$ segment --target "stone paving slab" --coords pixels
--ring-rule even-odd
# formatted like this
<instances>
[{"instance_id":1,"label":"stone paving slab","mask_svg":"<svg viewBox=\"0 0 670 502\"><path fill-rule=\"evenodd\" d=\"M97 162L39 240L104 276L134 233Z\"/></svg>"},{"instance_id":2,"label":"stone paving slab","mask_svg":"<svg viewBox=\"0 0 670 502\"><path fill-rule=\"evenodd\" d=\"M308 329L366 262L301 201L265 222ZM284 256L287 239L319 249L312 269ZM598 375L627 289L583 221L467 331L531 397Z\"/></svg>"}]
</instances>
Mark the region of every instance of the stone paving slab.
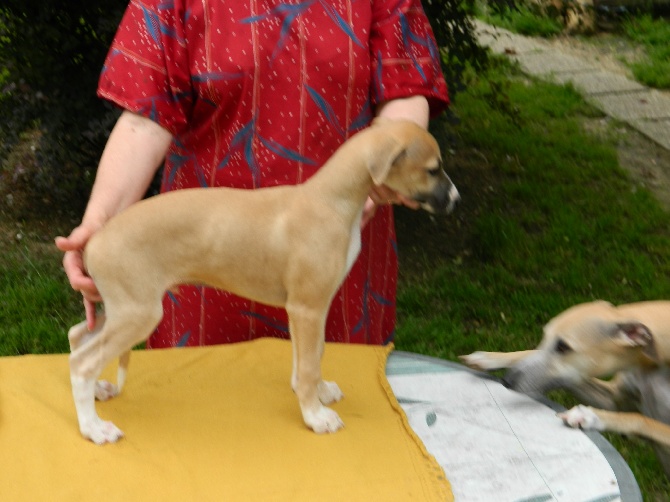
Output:
<instances>
[{"instance_id":1,"label":"stone paving slab","mask_svg":"<svg viewBox=\"0 0 670 502\"><path fill-rule=\"evenodd\" d=\"M603 71L594 71L596 72L574 73L562 73L554 75L554 80L560 84L572 83L576 89L584 94L588 95L610 93L637 92L647 89L640 84L621 75Z\"/></svg>"},{"instance_id":2,"label":"stone paving slab","mask_svg":"<svg viewBox=\"0 0 670 502\"><path fill-rule=\"evenodd\" d=\"M601 94L588 97L588 100L593 103L607 114L621 121L630 122L634 120L645 119L659 119L670 118L670 99L667 98L652 90L646 90L631 93L615 94Z\"/></svg>"},{"instance_id":3,"label":"stone paving slab","mask_svg":"<svg viewBox=\"0 0 670 502\"><path fill-rule=\"evenodd\" d=\"M490 27L486 25L479 23L477 29L479 43L484 46L490 47L493 52L498 53L521 54L538 51L542 51L546 49L546 45L529 38L514 34L508 31Z\"/></svg>"},{"instance_id":4,"label":"stone paving slab","mask_svg":"<svg viewBox=\"0 0 670 502\"><path fill-rule=\"evenodd\" d=\"M518 61L524 71L534 75L547 77L561 73L590 72L596 72L598 68L582 60L556 51L542 51L509 56L514 60Z\"/></svg>"}]
</instances>

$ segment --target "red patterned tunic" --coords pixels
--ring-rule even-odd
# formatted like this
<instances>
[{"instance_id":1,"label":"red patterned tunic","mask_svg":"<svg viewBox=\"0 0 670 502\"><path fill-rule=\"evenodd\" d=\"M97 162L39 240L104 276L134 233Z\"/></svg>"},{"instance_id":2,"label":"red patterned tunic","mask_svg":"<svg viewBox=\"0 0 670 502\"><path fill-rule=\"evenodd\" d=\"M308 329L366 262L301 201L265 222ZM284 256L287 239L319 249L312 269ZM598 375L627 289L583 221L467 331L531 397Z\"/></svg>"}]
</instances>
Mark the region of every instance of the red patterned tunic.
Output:
<instances>
[{"instance_id":1,"label":"red patterned tunic","mask_svg":"<svg viewBox=\"0 0 670 502\"><path fill-rule=\"evenodd\" d=\"M228 186L250 188L299 183L310 177L345 139L370 123L375 106L381 101L416 95L427 96L434 114L447 105L446 87L439 66L439 54L419 0L289 0L133 0L129 5L110 50L100 80L98 94L128 110L149 117L173 133L174 139L166 158L162 178L163 192L188 187ZM363 231L361 254L333 302L327 323L328 341L381 344L391 340L394 332L397 260L391 207L382 207ZM268 336L289 337L286 312L205 287L184 285L164 298L164 319L148 342L149 347L216 344ZM253 213L246 224L253 225Z\"/></svg>"}]
</instances>

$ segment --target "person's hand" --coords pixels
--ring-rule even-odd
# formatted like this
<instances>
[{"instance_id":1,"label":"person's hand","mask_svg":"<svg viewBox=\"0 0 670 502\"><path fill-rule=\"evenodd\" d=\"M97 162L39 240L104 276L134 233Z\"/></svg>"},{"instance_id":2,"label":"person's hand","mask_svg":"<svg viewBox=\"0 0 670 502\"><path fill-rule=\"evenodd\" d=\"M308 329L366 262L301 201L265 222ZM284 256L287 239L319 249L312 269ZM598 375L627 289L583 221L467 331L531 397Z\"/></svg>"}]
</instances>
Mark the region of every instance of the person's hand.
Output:
<instances>
[{"instance_id":1,"label":"person's hand","mask_svg":"<svg viewBox=\"0 0 670 502\"><path fill-rule=\"evenodd\" d=\"M54 242L60 251L64 251L63 266L71 286L73 289L82 293L86 315L87 325L90 331L94 328L95 324L96 311L95 304L102 301L101 297L94 282L86 272L83 260L83 251L89 239L97 229L82 225L74 229L68 237L57 237Z\"/></svg>"},{"instance_id":2,"label":"person's hand","mask_svg":"<svg viewBox=\"0 0 670 502\"><path fill-rule=\"evenodd\" d=\"M404 205L412 209L418 209L421 204L395 191L384 185L374 185L371 189L367 200L364 206L361 224L362 229L371 220L375 213L378 206L392 204Z\"/></svg>"}]
</instances>

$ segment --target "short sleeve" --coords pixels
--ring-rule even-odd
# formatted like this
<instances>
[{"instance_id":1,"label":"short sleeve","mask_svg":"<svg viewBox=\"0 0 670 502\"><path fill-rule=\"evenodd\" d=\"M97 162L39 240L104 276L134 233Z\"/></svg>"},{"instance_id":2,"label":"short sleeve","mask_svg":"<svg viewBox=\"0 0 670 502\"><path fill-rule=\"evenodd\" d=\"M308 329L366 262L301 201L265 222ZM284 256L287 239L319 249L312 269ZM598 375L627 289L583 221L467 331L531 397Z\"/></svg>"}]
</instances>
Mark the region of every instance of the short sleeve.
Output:
<instances>
[{"instance_id":1,"label":"short sleeve","mask_svg":"<svg viewBox=\"0 0 670 502\"><path fill-rule=\"evenodd\" d=\"M371 65L374 103L416 95L425 95L431 106L431 115L433 116L444 110L449 103L446 83L441 70L439 51L430 25L419 0L374 0L373 5L373 17L370 37Z\"/></svg>"},{"instance_id":2,"label":"short sleeve","mask_svg":"<svg viewBox=\"0 0 670 502\"><path fill-rule=\"evenodd\" d=\"M190 77L188 55L184 30L184 14L180 1L168 2L161 0L132 0L127 8L108 53L98 84L98 96L108 100L127 110L146 116L176 135L186 126L193 103L193 95Z\"/></svg>"}]
</instances>

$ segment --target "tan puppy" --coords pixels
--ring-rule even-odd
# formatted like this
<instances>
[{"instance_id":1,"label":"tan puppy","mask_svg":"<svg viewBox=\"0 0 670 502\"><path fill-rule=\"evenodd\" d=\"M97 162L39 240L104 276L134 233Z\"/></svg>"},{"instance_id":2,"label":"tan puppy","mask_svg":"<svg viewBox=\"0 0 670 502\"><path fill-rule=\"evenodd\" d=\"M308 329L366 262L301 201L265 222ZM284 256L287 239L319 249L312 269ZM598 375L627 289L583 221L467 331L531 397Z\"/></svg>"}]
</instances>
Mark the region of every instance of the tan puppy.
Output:
<instances>
[{"instance_id":1,"label":"tan puppy","mask_svg":"<svg viewBox=\"0 0 670 502\"><path fill-rule=\"evenodd\" d=\"M207 284L269 305L287 308L294 355L291 385L297 396L305 424L317 433L334 432L344 425L335 411L323 406L343 398L337 384L322 380L320 362L324 349L325 320L332 298L360 252L360 227L363 207L372 186L383 184L421 203L430 212L450 212L458 198L458 192L441 167L439 145L429 133L411 122L377 120L372 126L349 139L313 177L302 185L267 188L252 191L221 188L181 190L157 196L136 204L111 220L87 245L84 258L88 272L94 280L105 304L106 320L102 316L91 334L83 322L69 330L72 387L81 433L95 443L116 442L123 434L115 425L100 419L95 410L94 395L103 400L117 395L123 385L131 347L147 339L163 315L161 300L166 290L183 283ZM120 354L118 385L96 381L105 366Z\"/></svg>"},{"instance_id":2,"label":"tan puppy","mask_svg":"<svg viewBox=\"0 0 670 502\"><path fill-rule=\"evenodd\" d=\"M670 476L670 425L670 389L670 373L666 365L670 362L670 301L657 301L634 303L616 307L603 300L575 306L558 315L545 326L543 339L536 350L506 353L476 352L460 358L470 367L486 371L510 368L504 379L512 389L529 394L539 394L555 388L568 388L582 401L599 409L580 405L559 415L568 425L585 429L606 430L627 434L635 434L652 440L666 472ZM613 375L614 379L607 381L598 379Z\"/></svg>"}]
</instances>

